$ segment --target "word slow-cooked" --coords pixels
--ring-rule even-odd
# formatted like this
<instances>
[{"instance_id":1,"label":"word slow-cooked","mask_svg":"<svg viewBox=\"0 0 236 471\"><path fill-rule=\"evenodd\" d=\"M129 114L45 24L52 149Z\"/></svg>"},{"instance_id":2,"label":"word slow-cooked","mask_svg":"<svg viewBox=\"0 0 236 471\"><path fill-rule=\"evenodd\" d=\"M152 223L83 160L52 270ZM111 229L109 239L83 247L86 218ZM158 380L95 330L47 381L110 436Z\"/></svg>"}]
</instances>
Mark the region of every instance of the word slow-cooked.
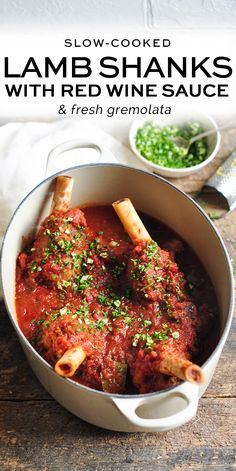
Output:
<instances>
[{"instance_id":1,"label":"word slow-cooked","mask_svg":"<svg viewBox=\"0 0 236 471\"><path fill-rule=\"evenodd\" d=\"M16 307L19 325L26 337L34 347L54 368L56 373L64 377L69 377L83 385L110 393L146 393L164 389L184 380L200 385L204 380L202 368L194 363L203 353L205 340L216 321L217 316L215 295L211 283L196 256L173 232L152 218L142 215L150 235L128 197L117 201L111 206L93 206L82 209L70 207L73 180L70 176L57 177L51 213L42 223L36 234L34 242L23 250L18 257L16 271Z\"/></svg>"}]
</instances>

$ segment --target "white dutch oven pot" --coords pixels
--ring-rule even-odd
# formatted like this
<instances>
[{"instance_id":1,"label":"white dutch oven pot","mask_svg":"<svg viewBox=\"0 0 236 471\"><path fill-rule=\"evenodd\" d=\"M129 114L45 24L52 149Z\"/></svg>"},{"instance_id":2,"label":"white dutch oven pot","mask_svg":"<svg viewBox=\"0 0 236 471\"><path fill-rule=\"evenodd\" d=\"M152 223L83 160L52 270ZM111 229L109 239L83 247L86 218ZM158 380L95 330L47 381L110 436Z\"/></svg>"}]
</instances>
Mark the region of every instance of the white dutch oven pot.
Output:
<instances>
[{"instance_id":1,"label":"white dutch oven pot","mask_svg":"<svg viewBox=\"0 0 236 471\"><path fill-rule=\"evenodd\" d=\"M21 249L22 237L31 233L38 224L39 220L45 217L49 212L53 188L54 176L47 179L40 184L24 199L15 212L10 222L4 238L2 249L1 271L4 296L9 315L29 362L37 377L49 393L63 406L77 416L88 422L107 429L126 432L139 431L165 431L180 426L194 417L197 411L198 401L210 382L228 334L232 318L233 302L233 278L229 258L222 239L207 216L195 202L164 179L142 171L119 165L107 164L95 164L67 169L59 173L73 176L75 180L71 206L83 206L90 203L109 204L122 197L129 197L136 208L158 219L178 233L195 251L209 274L216 292L220 313L220 334L217 346L203 366L205 377L205 384L199 388L184 381L177 386L164 391L141 395L122 395L105 393L88 388L66 378L59 377L52 368L34 349L23 335L17 324L15 308L15 271L16 259ZM84 146L99 148L80 141L71 141L55 148L53 156L72 148Z\"/></svg>"}]
</instances>

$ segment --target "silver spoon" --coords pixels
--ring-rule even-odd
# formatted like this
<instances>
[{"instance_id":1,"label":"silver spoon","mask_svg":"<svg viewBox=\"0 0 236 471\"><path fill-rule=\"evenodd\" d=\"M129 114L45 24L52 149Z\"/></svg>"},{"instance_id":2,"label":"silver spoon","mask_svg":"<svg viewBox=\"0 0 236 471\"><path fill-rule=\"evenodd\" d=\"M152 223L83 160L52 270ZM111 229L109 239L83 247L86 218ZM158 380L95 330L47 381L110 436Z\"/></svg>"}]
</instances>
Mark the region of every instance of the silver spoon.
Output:
<instances>
[{"instance_id":1,"label":"silver spoon","mask_svg":"<svg viewBox=\"0 0 236 471\"><path fill-rule=\"evenodd\" d=\"M235 128L236 124L235 120L234 122L231 122L226 125L218 127L217 128L206 131L203 132L195 136L190 139L186 139L180 136L173 136L171 139L176 145L186 151L186 155L188 153L189 149L193 143L203 138L215 133L220 130L229 129Z\"/></svg>"}]
</instances>

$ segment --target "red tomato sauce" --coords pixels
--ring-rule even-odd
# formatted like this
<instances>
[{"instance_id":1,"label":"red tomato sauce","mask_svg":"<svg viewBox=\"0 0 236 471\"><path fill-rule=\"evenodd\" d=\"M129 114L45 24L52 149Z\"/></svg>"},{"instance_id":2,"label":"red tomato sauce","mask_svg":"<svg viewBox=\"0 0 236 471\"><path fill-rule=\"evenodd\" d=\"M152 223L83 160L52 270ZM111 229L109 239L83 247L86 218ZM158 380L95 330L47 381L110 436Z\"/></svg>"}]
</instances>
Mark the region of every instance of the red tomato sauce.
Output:
<instances>
[{"instance_id":1,"label":"red tomato sauce","mask_svg":"<svg viewBox=\"0 0 236 471\"><path fill-rule=\"evenodd\" d=\"M16 271L16 307L19 326L26 337L40 354L52 365L70 348L81 345L87 357L72 378L76 381L97 390L122 393L146 393L166 388L179 383L177 378L159 372L160 363L167 354L202 363L213 347L218 324L217 303L212 285L205 271L194 253L175 233L158 221L145 215L141 216L153 239L151 243L133 246L112 208L106 206L86 207L81 211L75 208L65 212L55 212L44 221L34 242L18 256ZM211 342L207 338L211 331Z\"/></svg>"}]
</instances>

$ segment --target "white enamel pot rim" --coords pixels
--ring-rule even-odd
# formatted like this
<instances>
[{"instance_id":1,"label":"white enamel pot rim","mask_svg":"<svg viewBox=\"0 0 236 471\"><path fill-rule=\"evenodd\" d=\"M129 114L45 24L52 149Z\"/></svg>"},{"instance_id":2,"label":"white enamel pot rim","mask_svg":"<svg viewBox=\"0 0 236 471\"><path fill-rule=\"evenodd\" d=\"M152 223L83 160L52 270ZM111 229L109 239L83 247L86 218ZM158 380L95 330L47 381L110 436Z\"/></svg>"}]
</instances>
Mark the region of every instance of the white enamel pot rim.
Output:
<instances>
[{"instance_id":1,"label":"white enamel pot rim","mask_svg":"<svg viewBox=\"0 0 236 471\"><path fill-rule=\"evenodd\" d=\"M5 291L4 287L3 264L1 259L1 274L4 300L12 323L23 346L26 351L30 352L50 374L57 376L57 384L61 384L65 382L74 390L88 392L96 398L96 396L107 398L111 400L127 420L136 427L134 430L140 430L150 431L154 430L161 431L171 429L183 424L195 416L197 410L199 395L199 388L183 381L180 385L162 391L144 394L132 395L124 394L124 395L108 393L95 390L79 384L70 379L58 377L51 366L39 355L22 333L12 312ZM117 164L87 164L68 168L53 175L47 178L34 188L22 201L14 213L10 221L6 231L2 246L2 253L4 252L8 237L8 232L14 221L15 216L20 208L24 203L36 190L47 182L54 179L58 175L79 170L81 168L121 168L125 171L137 172L145 175L151 179L161 180L165 185L169 185L174 191L180 193L194 205L196 210L202 214L219 240L229 275L230 292L231 294L228 315L221 337L215 349L203 365L203 371L220 350L221 351L228 335L233 315L233 275L229 257L223 241L221 237L209 218L199 205L195 202L187 195L165 179L159 176L153 175L148 172ZM184 399L186 403L186 407L182 410L168 417L148 419L139 417L136 413L136 410L140 405L145 404L157 397L167 397L173 393L178 397Z\"/></svg>"}]
</instances>

